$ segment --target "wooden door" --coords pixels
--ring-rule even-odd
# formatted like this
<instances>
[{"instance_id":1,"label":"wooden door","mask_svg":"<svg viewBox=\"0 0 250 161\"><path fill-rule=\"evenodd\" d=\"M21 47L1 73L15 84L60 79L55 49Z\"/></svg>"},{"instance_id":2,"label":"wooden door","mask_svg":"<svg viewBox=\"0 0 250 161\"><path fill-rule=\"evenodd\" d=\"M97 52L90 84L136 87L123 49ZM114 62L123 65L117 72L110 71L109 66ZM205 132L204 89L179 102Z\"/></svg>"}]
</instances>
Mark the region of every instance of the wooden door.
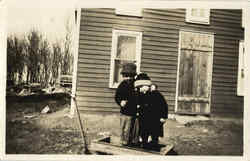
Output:
<instances>
[{"instance_id":1,"label":"wooden door","mask_svg":"<svg viewBox=\"0 0 250 161\"><path fill-rule=\"evenodd\" d=\"M213 35L211 34L190 32L191 31L180 31L180 38L178 64L177 88L176 95L176 106L175 111L178 113L207 114L211 113L210 112L211 85L212 75L212 69L213 47Z\"/></svg>"}]
</instances>

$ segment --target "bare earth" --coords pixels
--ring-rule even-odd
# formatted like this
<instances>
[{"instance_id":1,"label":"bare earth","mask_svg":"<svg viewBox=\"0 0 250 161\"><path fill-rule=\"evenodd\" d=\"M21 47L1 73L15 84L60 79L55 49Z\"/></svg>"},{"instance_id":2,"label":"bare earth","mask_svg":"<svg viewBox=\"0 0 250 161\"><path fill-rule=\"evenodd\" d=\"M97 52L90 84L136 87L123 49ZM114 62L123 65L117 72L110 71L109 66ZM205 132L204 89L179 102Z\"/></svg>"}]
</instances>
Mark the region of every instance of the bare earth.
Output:
<instances>
[{"instance_id":1,"label":"bare earth","mask_svg":"<svg viewBox=\"0 0 250 161\"><path fill-rule=\"evenodd\" d=\"M76 117L72 119L64 115L69 114L69 107L70 97L64 94L52 94L54 95L36 96L15 96L7 97L7 102L6 109L7 113L6 128L6 154L83 154L83 145L76 118ZM183 124L173 119L169 119L166 123L164 129L164 138L161 138L160 143L170 143L174 144L174 151L179 155L229 155L242 156L243 152L243 123L242 119L221 118L211 118L208 120L194 121ZM106 133L109 133L114 136L119 136L119 114L81 114L81 116L83 123L89 130L88 135L90 139L93 139L101 136ZM40 112L47 104L50 109L50 113L42 114Z\"/></svg>"}]
</instances>

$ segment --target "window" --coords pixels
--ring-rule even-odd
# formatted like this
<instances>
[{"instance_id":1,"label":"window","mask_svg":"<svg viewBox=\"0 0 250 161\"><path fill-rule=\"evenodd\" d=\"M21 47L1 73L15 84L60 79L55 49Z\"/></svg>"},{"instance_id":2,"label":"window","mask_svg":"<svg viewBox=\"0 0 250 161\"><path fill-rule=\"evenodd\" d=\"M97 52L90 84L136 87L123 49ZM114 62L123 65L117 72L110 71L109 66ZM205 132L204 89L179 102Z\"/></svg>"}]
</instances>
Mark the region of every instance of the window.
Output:
<instances>
[{"instance_id":1,"label":"window","mask_svg":"<svg viewBox=\"0 0 250 161\"><path fill-rule=\"evenodd\" d=\"M210 22L210 9L187 9L186 12L186 22L196 23L203 24L209 24Z\"/></svg>"},{"instance_id":2,"label":"window","mask_svg":"<svg viewBox=\"0 0 250 161\"><path fill-rule=\"evenodd\" d=\"M245 59L244 46L244 41L240 41L239 44L239 52L238 67L238 73L237 88L237 95L239 96L243 96L244 94L244 81L245 73L244 71L245 61L244 57Z\"/></svg>"},{"instance_id":3,"label":"window","mask_svg":"<svg viewBox=\"0 0 250 161\"><path fill-rule=\"evenodd\" d=\"M214 37L213 33L207 33L192 31L186 31L182 30L184 31L180 31L179 42L178 67L177 76L176 93L176 97L175 112L180 113L193 113L206 114L210 113L211 91L212 73L213 53Z\"/></svg>"},{"instance_id":4,"label":"window","mask_svg":"<svg viewBox=\"0 0 250 161\"><path fill-rule=\"evenodd\" d=\"M122 15L131 16L142 17L142 9L140 8L116 8L115 11L116 15Z\"/></svg>"},{"instance_id":5,"label":"window","mask_svg":"<svg viewBox=\"0 0 250 161\"><path fill-rule=\"evenodd\" d=\"M142 33L140 32L127 31L119 30L113 30L112 41L111 61L110 68L110 78L109 87L112 88L117 88L118 84L121 82L121 78L122 78L120 73L122 69L123 64L126 63L131 62L136 64L137 66L137 71L139 74L140 65L141 53Z\"/></svg>"}]
</instances>

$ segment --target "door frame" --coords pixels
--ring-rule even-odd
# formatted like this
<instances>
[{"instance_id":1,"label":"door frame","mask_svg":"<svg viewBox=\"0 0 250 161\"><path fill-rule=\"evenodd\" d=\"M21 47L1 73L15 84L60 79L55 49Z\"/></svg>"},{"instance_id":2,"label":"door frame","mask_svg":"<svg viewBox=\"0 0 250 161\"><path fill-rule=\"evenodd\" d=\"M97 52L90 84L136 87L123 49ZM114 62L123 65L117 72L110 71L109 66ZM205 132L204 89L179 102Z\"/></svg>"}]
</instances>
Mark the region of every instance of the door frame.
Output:
<instances>
[{"instance_id":1,"label":"door frame","mask_svg":"<svg viewBox=\"0 0 250 161\"><path fill-rule=\"evenodd\" d=\"M212 87L212 81L213 65L214 48L214 41L215 33L211 32L198 31L185 29L180 29L179 31L179 35L178 52L177 72L176 83L176 88L175 105L175 113L180 113L176 111L178 110L178 98L179 82L179 74L180 62L181 46L181 33L184 32L188 32L204 34L208 34L213 35L212 44L212 51L210 59L211 59L211 65L209 69L210 69L209 78L208 82L210 85L209 101L208 106L209 114L211 114L211 103Z\"/></svg>"}]
</instances>

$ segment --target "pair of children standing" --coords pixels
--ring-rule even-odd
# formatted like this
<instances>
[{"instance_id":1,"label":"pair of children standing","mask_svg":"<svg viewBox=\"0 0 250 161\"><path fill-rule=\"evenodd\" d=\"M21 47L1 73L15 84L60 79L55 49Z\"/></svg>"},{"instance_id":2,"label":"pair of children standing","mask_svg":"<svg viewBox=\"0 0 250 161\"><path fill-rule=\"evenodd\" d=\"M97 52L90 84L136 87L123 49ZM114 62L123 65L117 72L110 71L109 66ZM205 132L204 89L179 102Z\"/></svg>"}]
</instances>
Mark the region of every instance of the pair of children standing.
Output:
<instances>
[{"instance_id":1,"label":"pair of children standing","mask_svg":"<svg viewBox=\"0 0 250 161\"><path fill-rule=\"evenodd\" d=\"M121 107L120 112L121 141L123 145L135 145L139 144L139 136L142 140L142 146L145 147L148 145L148 137L151 136L152 140L151 145L158 145L158 137L163 137L163 125L168 117L168 106L164 98L157 89L157 85L153 85L149 77L144 73L137 75L136 72L136 65L132 63L129 63L124 65L121 73L124 79L120 84L116 90L115 99L118 105Z\"/></svg>"}]
</instances>

